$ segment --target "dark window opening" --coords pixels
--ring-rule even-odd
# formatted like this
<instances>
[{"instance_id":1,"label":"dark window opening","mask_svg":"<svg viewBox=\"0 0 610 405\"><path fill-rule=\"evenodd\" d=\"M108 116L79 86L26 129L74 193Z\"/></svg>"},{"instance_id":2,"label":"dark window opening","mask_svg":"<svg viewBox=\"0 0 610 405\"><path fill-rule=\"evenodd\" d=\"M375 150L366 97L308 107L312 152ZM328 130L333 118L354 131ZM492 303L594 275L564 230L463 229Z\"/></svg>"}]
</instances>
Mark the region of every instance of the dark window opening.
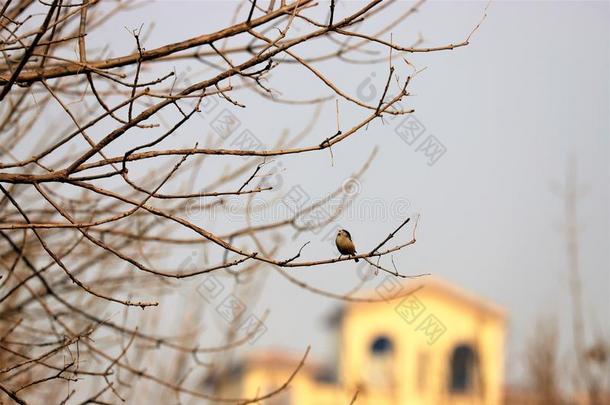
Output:
<instances>
[{"instance_id":1,"label":"dark window opening","mask_svg":"<svg viewBox=\"0 0 610 405\"><path fill-rule=\"evenodd\" d=\"M373 341L370 347L370 350L372 354L377 356L391 354L393 351L393 343L388 337L384 336L379 336Z\"/></svg>"},{"instance_id":2,"label":"dark window opening","mask_svg":"<svg viewBox=\"0 0 610 405\"><path fill-rule=\"evenodd\" d=\"M462 345L454 349L451 358L451 371L450 388L452 392L467 392L473 387L475 375L476 363L476 356L474 351L470 346Z\"/></svg>"},{"instance_id":3,"label":"dark window opening","mask_svg":"<svg viewBox=\"0 0 610 405\"><path fill-rule=\"evenodd\" d=\"M370 357L367 368L367 384L377 389L392 389L395 385L395 365L396 367L394 352L395 350L393 341L388 337L384 335L378 335L370 341L369 351Z\"/></svg>"}]
</instances>

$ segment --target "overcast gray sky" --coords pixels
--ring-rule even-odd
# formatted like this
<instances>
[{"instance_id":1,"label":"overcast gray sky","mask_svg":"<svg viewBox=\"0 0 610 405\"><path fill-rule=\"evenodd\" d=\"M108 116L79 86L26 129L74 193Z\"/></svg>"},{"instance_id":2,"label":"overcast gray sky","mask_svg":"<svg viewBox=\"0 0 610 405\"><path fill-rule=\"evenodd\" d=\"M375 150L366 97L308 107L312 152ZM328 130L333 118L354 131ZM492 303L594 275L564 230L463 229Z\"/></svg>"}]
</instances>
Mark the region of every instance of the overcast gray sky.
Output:
<instances>
[{"instance_id":1,"label":"overcast gray sky","mask_svg":"<svg viewBox=\"0 0 610 405\"><path fill-rule=\"evenodd\" d=\"M351 231L358 246L372 247L403 219L396 212L421 213L417 243L395 257L402 273L433 273L504 306L509 314L507 363L512 382L519 380L523 343L533 332L536 319L553 314L560 323L564 345L568 342L570 320L562 201L553 190L553 184L563 182L570 157L576 158L579 178L587 190L580 201L581 255L587 322L610 337L609 313L609 77L608 2L493 2L488 11L488 17L467 47L451 51L409 56L409 61L422 71L414 80L405 105L416 109L415 116L427 129L423 136L434 135L447 150L431 167L423 153L405 143L394 131L399 120L373 123L368 129L333 148L334 167L327 151L279 159L283 185L277 191L279 196L298 184L313 198L322 197L349 176L377 144L380 152L362 181L355 204L378 199L398 207L394 214L379 219L345 214L337 222ZM271 308L267 332L255 345L300 350L312 343L314 357L323 358L330 345L322 320L339 302L299 289L271 273L254 312ZM183 37L214 31L230 21L235 2L161 1L120 17L111 29L91 34L88 42L123 41L126 50L134 46L124 26L134 28L154 21L157 26L144 45L148 49ZM485 5L482 1L425 4L419 13L393 30L393 42L409 45L420 31L429 47L463 40L480 19ZM239 116L243 123L263 141L272 142L285 127L296 133L313 109L263 105L246 96L239 100L249 105ZM375 73L372 84L382 88L388 65L348 65L331 62L319 66L345 90L356 95L362 82ZM293 273L313 285L337 292L346 292L358 281L353 262ZM333 243L321 240L322 235L300 235L285 247L290 253L307 240L313 241L303 254L308 258L334 256ZM274 84L288 95L329 94L303 85L281 69ZM317 132L302 144L310 144L335 130L334 105L328 104L322 113ZM201 117L193 136L211 136L206 117ZM362 116L346 108L341 117L345 126ZM339 1L338 14L354 5ZM365 288L373 290L380 279L374 279ZM399 9L406 9L410 2L399 2ZM187 17L175 7L188 9ZM401 236L408 240L410 228ZM122 54L119 44L113 54Z\"/></svg>"}]
</instances>

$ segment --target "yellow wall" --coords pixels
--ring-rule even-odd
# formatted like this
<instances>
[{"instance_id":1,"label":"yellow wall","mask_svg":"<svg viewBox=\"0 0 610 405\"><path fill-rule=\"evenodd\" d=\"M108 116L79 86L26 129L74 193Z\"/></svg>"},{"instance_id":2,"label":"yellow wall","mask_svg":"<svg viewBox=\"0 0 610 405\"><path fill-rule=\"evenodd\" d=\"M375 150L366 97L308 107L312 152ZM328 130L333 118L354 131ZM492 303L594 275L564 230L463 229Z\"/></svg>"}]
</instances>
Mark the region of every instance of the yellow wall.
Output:
<instances>
[{"instance_id":1,"label":"yellow wall","mask_svg":"<svg viewBox=\"0 0 610 405\"><path fill-rule=\"evenodd\" d=\"M347 307L340 327L341 331L339 385L333 386L317 383L305 372L298 375L291 385L291 404L306 405L325 405L348 404L356 389L361 390L356 403L360 405L477 404L493 405L501 403L504 363L503 359L505 324L503 315L473 301L448 292L442 288L425 287L411 296L391 302L352 304ZM473 390L467 394L456 394L449 391L449 364L453 349L459 344L470 344L478 354L479 366L479 376ZM268 390L264 387L280 386L293 369L272 370L258 367L247 372L243 394L249 395ZM394 350L390 364L375 362L369 349L374 337L384 334L394 342ZM384 369L392 369L387 378L378 378ZM386 381L385 386L379 386L379 380ZM397 306L405 318L397 313Z\"/></svg>"}]
</instances>

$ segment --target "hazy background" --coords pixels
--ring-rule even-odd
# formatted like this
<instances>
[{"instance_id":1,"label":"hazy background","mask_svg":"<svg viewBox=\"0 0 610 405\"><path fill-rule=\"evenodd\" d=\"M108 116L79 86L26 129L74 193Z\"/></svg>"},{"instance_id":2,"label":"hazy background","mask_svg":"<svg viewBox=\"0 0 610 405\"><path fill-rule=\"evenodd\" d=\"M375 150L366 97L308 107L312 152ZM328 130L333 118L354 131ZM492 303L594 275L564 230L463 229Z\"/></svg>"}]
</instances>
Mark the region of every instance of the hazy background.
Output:
<instances>
[{"instance_id":1,"label":"hazy background","mask_svg":"<svg viewBox=\"0 0 610 405\"><path fill-rule=\"evenodd\" d=\"M376 145L381 146L377 157L361 182L355 206L377 199L384 202L386 216L344 215L336 222L349 230L362 251L373 247L403 220L402 214L421 213L417 243L394 257L403 274L432 273L497 303L508 310L507 366L511 382L521 382L524 341L535 332L535 321L551 314L560 322L563 349L568 349L571 320L565 248L563 199L555 191L564 181L570 158L575 158L580 183L586 188L579 203L581 265L587 323L604 336L610 336L609 305L609 100L609 8L607 2L493 2L486 20L465 49L406 56L421 71L410 85L412 95L402 104L415 109L417 118L448 150L432 167L420 150L403 142L393 130L401 119L375 123L334 148L334 167L327 150L301 156L279 158L273 163L280 174L275 193L279 199L294 185L301 185L311 198L320 198L338 186L358 168ZM295 287L270 270L259 300L249 310L260 315L269 307L268 330L251 348L285 348L301 352L310 343L315 358L322 359L332 350L323 319L341 303ZM159 1L120 16L111 28L88 35L88 44L115 42L114 55L133 49L133 40L127 29L154 23L156 28L143 45L149 49L181 38L212 31L229 24L236 2ZM461 42L481 18L486 2L436 2L425 4L417 14L392 30L394 42L409 46L421 31L427 47ZM248 107L237 112L243 126L271 144L285 128L293 134L305 125L313 109L255 102L255 97L239 97ZM387 72L387 61L373 66L324 63L318 66L345 91L356 95L360 84L375 72L372 84L381 91ZM315 286L344 294L359 281L353 262L313 269L294 270L293 274ZM288 67L277 72L272 86L290 96L329 95L310 74L300 72L306 80L296 80ZM291 256L303 242L312 241L302 256L307 259L335 256L335 248L322 233L287 238L284 253ZM334 102L326 104L313 136L302 141L301 145L315 144L336 131ZM190 128L193 139L215 137L209 126L211 117L202 114ZM341 104L342 130L364 115ZM339 16L356 5L340 0L336 9ZM382 280L381 276L368 282L364 290L373 290ZM177 72L204 67L176 63ZM396 58L402 80L410 69ZM411 228L404 229L401 241L409 239ZM183 305L199 305L185 295ZM374 32L375 26L363 26L361 32ZM182 253L173 255L170 260L183 261ZM412 3L399 2L404 10ZM179 313L172 305L164 310Z\"/></svg>"}]
</instances>

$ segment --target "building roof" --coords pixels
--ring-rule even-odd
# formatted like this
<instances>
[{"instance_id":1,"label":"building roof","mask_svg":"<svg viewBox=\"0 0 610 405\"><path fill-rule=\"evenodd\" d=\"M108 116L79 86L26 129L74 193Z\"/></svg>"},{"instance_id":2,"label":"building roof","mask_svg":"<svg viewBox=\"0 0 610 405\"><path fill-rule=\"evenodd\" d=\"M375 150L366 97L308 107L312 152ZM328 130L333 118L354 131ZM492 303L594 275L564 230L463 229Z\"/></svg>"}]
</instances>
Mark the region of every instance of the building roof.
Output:
<instances>
[{"instance_id":1,"label":"building roof","mask_svg":"<svg viewBox=\"0 0 610 405\"><path fill-rule=\"evenodd\" d=\"M303 353L299 353L286 351L279 351L276 349L270 349L266 350L257 350L246 355L243 362L248 366L260 366L274 368L293 368L300 362L303 357ZM321 367L321 364L309 359L304 365L304 369L315 370Z\"/></svg>"},{"instance_id":2,"label":"building roof","mask_svg":"<svg viewBox=\"0 0 610 405\"><path fill-rule=\"evenodd\" d=\"M427 292L434 292L467 305L495 317L502 318L506 318L507 313L504 308L487 299L477 295L450 282L438 276L426 276L417 279L413 279L400 283L404 287L395 294L397 298L389 300L386 302L399 301L408 296L410 291L420 291L423 289ZM334 327L340 324L346 311L351 307L357 305L371 305L368 303L350 303L339 307L326 318L326 321L329 326ZM380 294L375 289L363 295L367 297L375 297L379 298Z\"/></svg>"},{"instance_id":3,"label":"building roof","mask_svg":"<svg viewBox=\"0 0 610 405\"><path fill-rule=\"evenodd\" d=\"M227 374L221 377L225 378L228 376L234 380L241 377L247 369L253 368L255 369L262 368L266 370L282 370L288 369L290 372L294 370L303 358L303 353L298 353L284 350L272 349L260 349L249 353L236 361L229 369ZM306 362L302 365L301 373L313 374L314 375L324 370L322 364L308 358ZM211 385L219 381L219 376L212 373L206 377L204 384Z\"/></svg>"},{"instance_id":4,"label":"building roof","mask_svg":"<svg viewBox=\"0 0 610 405\"><path fill-rule=\"evenodd\" d=\"M437 291L459 301L489 313L489 314L500 317L506 317L507 313L505 309L499 305L487 299L473 293L437 276L428 276L408 283L410 288L416 288L420 287Z\"/></svg>"}]
</instances>

